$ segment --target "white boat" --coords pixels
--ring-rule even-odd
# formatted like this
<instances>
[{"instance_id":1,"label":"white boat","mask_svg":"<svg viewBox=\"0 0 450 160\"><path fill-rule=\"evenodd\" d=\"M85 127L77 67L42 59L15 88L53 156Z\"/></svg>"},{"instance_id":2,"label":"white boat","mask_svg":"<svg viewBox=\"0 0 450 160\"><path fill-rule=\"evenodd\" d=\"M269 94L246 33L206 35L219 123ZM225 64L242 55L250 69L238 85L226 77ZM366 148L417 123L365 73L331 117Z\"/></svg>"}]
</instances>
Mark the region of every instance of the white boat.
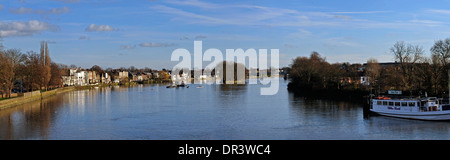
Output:
<instances>
[{"instance_id":1,"label":"white boat","mask_svg":"<svg viewBox=\"0 0 450 160\"><path fill-rule=\"evenodd\" d=\"M419 98L397 98L397 99L385 97L377 97L370 100L370 111L380 115L402 118L414 119L423 120L450 120L450 105L446 104L446 105L441 104L442 100L435 97Z\"/></svg>"}]
</instances>

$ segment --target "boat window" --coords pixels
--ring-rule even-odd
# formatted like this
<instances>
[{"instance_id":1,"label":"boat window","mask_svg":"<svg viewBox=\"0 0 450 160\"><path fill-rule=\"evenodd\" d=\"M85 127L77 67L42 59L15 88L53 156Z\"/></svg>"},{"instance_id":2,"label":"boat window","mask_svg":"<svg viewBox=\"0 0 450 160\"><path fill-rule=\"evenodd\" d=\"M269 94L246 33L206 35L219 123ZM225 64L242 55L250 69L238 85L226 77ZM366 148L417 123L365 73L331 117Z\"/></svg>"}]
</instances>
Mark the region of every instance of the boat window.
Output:
<instances>
[{"instance_id":1,"label":"boat window","mask_svg":"<svg viewBox=\"0 0 450 160\"><path fill-rule=\"evenodd\" d=\"M395 102L395 106L400 106L400 102Z\"/></svg>"},{"instance_id":2,"label":"boat window","mask_svg":"<svg viewBox=\"0 0 450 160\"><path fill-rule=\"evenodd\" d=\"M407 102L401 102L401 106L407 106Z\"/></svg>"},{"instance_id":3,"label":"boat window","mask_svg":"<svg viewBox=\"0 0 450 160\"><path fill-rule=\"evenodd\" d=\"M381 105L383 103L381 101L377 101L377 105Z\"/></svg>"},{"instance_id":4,"label":"boat window","mask_svg":"<svg viewBox=\"0 0 450 160\"><path fill-rule=\"evenodd\" d=\"M409 101L408 106L413 107L417 106L416 105L416 103L414 102L410 102Z\"/></svg>"},{"instance_id":5,"label":"boat window","mask_svg":"<svg viewBox=\"0 0 450 160\"><path fill-rule=\"evenodd\" d=\"M389 103L387 101L383 101L383 105L387 105Z\"/></svg>"},{"instance_id":6,"label":"boat window","mask_svg":"<svg viewBox=\"0 0 450 160\"><path fill-rule=\"evenodd\" d=\"M393 106L395 104L393 102L389 102L389 106Z\"/></svg>"}]
</instances>

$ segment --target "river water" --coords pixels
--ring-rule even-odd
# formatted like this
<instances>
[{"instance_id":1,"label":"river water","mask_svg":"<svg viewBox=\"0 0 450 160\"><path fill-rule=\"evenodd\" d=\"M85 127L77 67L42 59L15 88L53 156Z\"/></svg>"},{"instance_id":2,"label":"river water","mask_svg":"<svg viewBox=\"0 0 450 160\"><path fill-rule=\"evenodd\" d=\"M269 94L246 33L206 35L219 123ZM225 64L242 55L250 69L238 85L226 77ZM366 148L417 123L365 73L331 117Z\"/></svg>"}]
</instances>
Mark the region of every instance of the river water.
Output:
<instances>
[{"instance_id":1,"label":"river water","mask_svg":"<svg viewBox=\"0 0 450 160\"><path fill-rule=\"evenodd\" d=\"M281 79L278 94L270 96L260 96L260 88L264 85L202 85L204 88L197 88L199 84L191 84L189 88L168 88L164 85L143 85L131 87L109 87L78 91L57 95L43 100L25 104L10 109L0 110L0 139L32 139L105 140L119 140L123 139L140 140L188 140L192 139L237 140L282 140L301 139L314 140L343 139L347 140L364 139L450 139L450 122L436 122L402 119L379 116L364 117L362 104L341 101L313 99L295 96L287 91L287 82Z\"/></svg>"}]
</instances>

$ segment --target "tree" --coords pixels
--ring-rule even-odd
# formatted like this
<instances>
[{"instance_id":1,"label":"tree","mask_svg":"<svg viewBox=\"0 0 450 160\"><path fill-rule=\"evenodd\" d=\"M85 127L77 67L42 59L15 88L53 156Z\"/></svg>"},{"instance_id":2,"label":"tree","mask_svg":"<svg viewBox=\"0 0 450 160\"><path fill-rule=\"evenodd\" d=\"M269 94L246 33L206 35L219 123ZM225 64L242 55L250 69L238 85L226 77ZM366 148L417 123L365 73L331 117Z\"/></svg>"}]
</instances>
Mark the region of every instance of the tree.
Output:
<instances>
[{"instance_id":1,"label":"tree","mask_svg":"<svg viewBox=\"0 0 450 160\"><path fill-rule=\"evenodd\" d=\"M17 49L10 49L0 53L1 54L1 58L0 63L1 61L0 72L0 83L3 83L3 87L5 94L6 92L7 97L11 97L12 89L14 88L14 84L16 81L16 73L18 70L20 63L23 61L22 56L23 58L21 51Z\"/></svg>"},{"instance_id":2,"label":"tree","mask_svg":"<svg viewBox=\"0 0 450 160\"><path fill-rule=\"evenodd\" d=\"M0 52L0 88L2 91L2 96L3 98L3 93L6 93L6 97L9 97L10 99L11 92L12 86L13 88L13 83L12 83L14 76L14 71L12 62L6 57L4 52Z\"/></svg>"},{"instance_id":3,"label":"tree","mask_svg":"<svg viewBox=\"0 0 450 160\"><path fill-rule=\"evenodd\" d=\"M391 52L394 56L396 60L400 62L400 68L399 73L400 71L401 76L400 78L405 85L404 84L405 89L410 91L410 93L412 93L412 89L417 88L416 86L418 77L414 74L414 70L417 66L416 63L420 61L424 52L424 51L421 46L415 45L417 46L414 46L410 44L406 44L402 41L398 42L396 42L392 48L391 46Z\"/></svg>"},{"instance_id":4,"label":"tree","mask_svg":"<svg viewBox=\"0 0 450 160\"><path fill-rule=\"evenodd\" d=\"M248 75L248 70L245 66L244 64L233 62L222 61L216 65L215 69L217 69L217 73L214 74L217 75L221 78L224 85L227 81L233 80L233 84L236 82L241 81L239 82L245 81L246 77L247 73ZM232 68L233 66L234 70L227 70L227 68ZM242 72L243 72L244 76L238 74ZM227 75L233 75L233 77L227 77ZM220 70L222 70L222 73L219 73Z\"/></svg>"},{"instance_id":5,"label":"tree","mask_svg":"<svg viewBox=\"0 0 450 160\"><path fill-rule=\"evenodd\" d=\"M42 79L43 67L41 64L41 56L35 52L34 51L31 51L27 52L27 58L24 63L25 63L25 69L24 71L26 75L25 78L26 85L25 86L28 91L32 91L36 89L41 89L42 85Z\"/></svg>"},{"instance_id":6,"label":"tree","mask_svg":"<svg viewBox=\"0 0 450 160\"><path fill-rule=\"evenodd\" d=\"M290 77L294 83L293 84L309 88L318 86L323 87L325 82L327 78L325 76L326 72L325 68L329 67L329 63L325 61L325 58L321 57L319 53L314 51L315 52L312 52L309 58L305 57L297 57L297 58L293 60L293 64L291 66L291 72Z\"/></svg>"},{"instance_id":7,"label":"tree","mask_svg":"<svg viewBox=\"0 0 450 160\"><path fill-rule=\"evenodd\" d=\"M160 78L163 80L170 80L171 78L171 76L165 71L159 71L158 73Z\"/></svg>"},{"instance_id":8,"label":"tree","mask_svg":"<svg viewBox=\"0 0 450 160\"><path fill-rule=\"evenodd\" d=\"M432 81L433 83L434 92L437 94L441 92L445 92L448 87L449 83L448 81L449 77L448 73L448 69L450 54L450 38L446 38L445 40L439 40L434 43L430 50L432 55L432 60L433 64L432 67L433 71L432 73L437 77Z\"/></svg>"},{"instance_id":9,"label":"tree","mask_svg":"<svg viewBox=\"0 0 450 160\"><path fill-rule=\"evenodd\" d=\"M381 70L381 68L377 60L372 58L370 58L367 62L367 64L366 73L365 73L368 78L369 76L369 82L371 87L375 87L375 88L379 89L379 83L377 83L380 76Z\"/></svg>"},{"instance_id":10,"label":"tree","mask_svg":"<svg viewBox=\"0 0 450 160\"><path fill-rule=\"evenodd\" d=\"M41 86L45 87L45 90L47 90L51 77L51 61L49 53L48 44L46 41L42 41L41 44L41 63L43 70L42 68Z\"/></svg>"},{"instance_id":11,"label":"tree","mask_svg":"<svg viewBox=\"0 0 450 160\"><path fill-rule=\"evenodd\" d=\"M52 87L61 87L63 84L62 75L64 75L65 69L64 70L64 65L57 64L53 62L51 64L51 78L49 84Z\"/></svg>"},{"instance_id":12,"label":"tree","mask_svg":"<svg viewBox=\"0 0 450 160\"><path fill-rule=\"evenodd\" d=\"M99 74L100 74L104 72L103 69L99 66L97 65L93 65L95 66L92 66L90 70L94 71Z\"/></svg>"},{"instance_id":13,"label":"tree","mask_svg":"<svg viewBox=\"0 0 450 160\"><path fill-rule=\"evenodd\" d=\"M448 64L448 60L450 57L450 38L448 38L444 40L439 40L435 42L435 43L431 48L430 50L432 55L434 55L438 58L442 65L446 66Z\"/></svg>"}]
</instances>

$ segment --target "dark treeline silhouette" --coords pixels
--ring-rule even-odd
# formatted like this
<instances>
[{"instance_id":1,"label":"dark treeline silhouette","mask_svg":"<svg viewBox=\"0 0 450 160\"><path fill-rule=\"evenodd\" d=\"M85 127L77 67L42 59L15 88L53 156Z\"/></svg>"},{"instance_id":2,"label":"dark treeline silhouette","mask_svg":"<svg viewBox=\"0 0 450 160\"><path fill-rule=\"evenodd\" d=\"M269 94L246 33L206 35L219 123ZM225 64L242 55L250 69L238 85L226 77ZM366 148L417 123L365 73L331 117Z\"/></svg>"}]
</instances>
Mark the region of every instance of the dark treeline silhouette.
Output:
<instances>
[{"instance_id":1,"label":"dark treeline silhouette","mask_svg":"<svg viewBox=\"0 0 450 160\"><path fill-rule=\"evenodd\" d=\"M391 54L395 57L395 62L387 63L380 63L375 59L371 58L364 64L335 63L330 65L318 52L314 52L308 57L299 57L295 58L290 66L289 77L291 81L288 86L288 89L297 93L318 94L324 96L347 97L352 96L361 97L372 93L376 95L381 94L385 94L389 90L402 90L404 96L422 96L426 94L430 96L447 97L449 88L448 78L448 73L450 53L450 38L438 41L430 48L431 53L431 57L424 56L424 50L421 46L408 44L400 41L394 44L390 49Z\"/></svg>"}]
</instances>

